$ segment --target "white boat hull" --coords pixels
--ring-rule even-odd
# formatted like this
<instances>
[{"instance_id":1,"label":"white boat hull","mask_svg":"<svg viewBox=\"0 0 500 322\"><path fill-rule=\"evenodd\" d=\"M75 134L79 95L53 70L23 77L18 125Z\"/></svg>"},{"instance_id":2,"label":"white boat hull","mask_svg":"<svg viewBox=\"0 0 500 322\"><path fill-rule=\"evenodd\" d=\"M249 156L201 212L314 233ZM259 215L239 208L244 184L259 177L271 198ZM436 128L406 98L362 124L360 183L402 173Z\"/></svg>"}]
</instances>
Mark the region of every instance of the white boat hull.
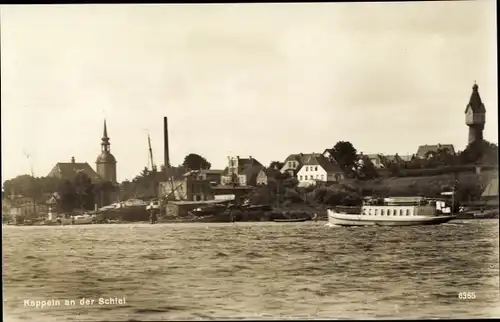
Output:
<instances>
[{"instance_id":1,"label":"white boat hull","mask_svg":"<svg viewBox=\"0 0 500 322\"><path fill-rule=\"evenodd\" d=\"M404 226L427 225L434 225L447 222L455 218L457 216L369 216L357 214L338 213L328 209L328 225L347 226Z\"/></svg>"},{"instance_id":2,"label":"white boat hull","mask_svg":"<svg viewBox=\"0 0 500 322\"><path fill-rule=\"evenodd\" d=\"M80 225L93 224L93 220L91 216L82 216L78 217L78 216L74 218L59 218L56 222L62 225Z\"/></svg>"}]
</instances>

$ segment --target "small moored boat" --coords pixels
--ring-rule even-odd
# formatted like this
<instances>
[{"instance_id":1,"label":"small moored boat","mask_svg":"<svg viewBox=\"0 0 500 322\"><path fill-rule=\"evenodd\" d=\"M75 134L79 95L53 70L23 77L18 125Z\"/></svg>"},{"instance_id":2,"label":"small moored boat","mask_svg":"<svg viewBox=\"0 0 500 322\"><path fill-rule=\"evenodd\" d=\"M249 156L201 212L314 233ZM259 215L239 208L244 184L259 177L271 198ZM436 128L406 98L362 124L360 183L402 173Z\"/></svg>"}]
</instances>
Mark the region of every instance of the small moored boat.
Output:
<instances>
[{"instance_id":1,"label":"small moored boat","mask_svg":"<svg viewBox=\"0 0 500 322\"><path fill-rule=\"evenodd\" d=\"M291 218L289 219L275 219L272 221L277 222L304 222L312 219L308 218L294 218L296 219Z\"/></svg>"}]
</instances>

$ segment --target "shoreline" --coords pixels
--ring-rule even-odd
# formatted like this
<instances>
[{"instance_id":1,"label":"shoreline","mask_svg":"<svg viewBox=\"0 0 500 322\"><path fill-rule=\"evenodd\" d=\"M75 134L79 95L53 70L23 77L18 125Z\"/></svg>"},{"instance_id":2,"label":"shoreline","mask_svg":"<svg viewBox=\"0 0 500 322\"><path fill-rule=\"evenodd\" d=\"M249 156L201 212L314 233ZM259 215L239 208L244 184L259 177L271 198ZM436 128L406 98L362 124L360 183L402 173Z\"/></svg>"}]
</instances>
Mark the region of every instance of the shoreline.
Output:
<instances>
[{"instance_id":1,"label":"shoreline","mask_svg":"<svg viewBox=\"0 0 500 322\"><path fill-rule=\"evenodd\" d=\"M106 225L118 225L135 224L146 225L144 224L153 225L178 224L194 223L213 224L221 224L254 223L271 222L279 224L286 223L292 223L294 224L311 222L314 223L326 223L329 221L326 219L319 219L315 221L313 220L308 220L301 222L276 222L273 220L257 221L253 220L241 221L230 222L226 221L209 221L187 220L173 220L167 221L157 222L153 224L147 221L129 221L125 222L103 223L81 224L58 225L34 224L16 224L2 223L2 226L17 227L43 227L76 226L83 226ZM477 218L454 218L449 222L460 221L485 220L499 220L499 218L488 218L481 217Z\"/></svg>"}]
</instances>

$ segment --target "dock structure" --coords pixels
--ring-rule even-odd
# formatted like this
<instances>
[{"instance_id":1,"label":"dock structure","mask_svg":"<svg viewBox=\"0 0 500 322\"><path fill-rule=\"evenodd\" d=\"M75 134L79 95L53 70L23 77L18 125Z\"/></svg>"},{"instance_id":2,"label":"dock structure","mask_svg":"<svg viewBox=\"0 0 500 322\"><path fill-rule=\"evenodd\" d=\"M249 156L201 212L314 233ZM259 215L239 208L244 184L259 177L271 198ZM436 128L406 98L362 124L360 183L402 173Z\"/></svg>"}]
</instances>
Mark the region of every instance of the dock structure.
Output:
<instances>
[{"instance_id":1,"label":"dock structure","mask_svg":"<svg viewBox=\"0 0 500 322\"><path fill-rule=\"evenodd\" d=\"M234 204L239 205L243 204L245 197L255 188L250 186L239 186L223 185L213 186L212 188L214 196L227 195L233 195L234 197Z\"/></svg>"}]
</instances>

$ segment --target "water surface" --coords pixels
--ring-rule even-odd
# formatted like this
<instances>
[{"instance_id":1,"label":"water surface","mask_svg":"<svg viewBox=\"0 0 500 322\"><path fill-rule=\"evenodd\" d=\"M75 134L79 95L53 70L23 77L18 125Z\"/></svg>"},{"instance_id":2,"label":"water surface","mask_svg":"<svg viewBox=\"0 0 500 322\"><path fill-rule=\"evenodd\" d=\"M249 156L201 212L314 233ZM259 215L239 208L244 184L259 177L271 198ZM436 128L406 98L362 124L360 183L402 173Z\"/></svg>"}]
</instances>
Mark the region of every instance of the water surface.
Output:
<instances>
[{"instance_id":1,"label":"water surface","mask_svg":"<svg viewBox=\"0 0 500 322\"><path fill-rule=\"evenodd\" d=\"M498 220L476 220L472 221L456 221L436 226L402 227L327 227L322 223L308 222L304 223L164 224L128 224L42 227L3 226L3 243L4 321L68 321L208 319L273 319L296 318L308 319L363 318L449 318L500 317L499 302L499 229ZM24 300L52 300L60 300L60 305L41 308L32 307ZM99 299L120 298L126 303L98 305ZM459 299L459 292L474 293L475 299ZM81 297L96 301L91 305L80 305ZM64 300L75 300L76 305L65 305Z\"/></svg>"}]
</instances>

